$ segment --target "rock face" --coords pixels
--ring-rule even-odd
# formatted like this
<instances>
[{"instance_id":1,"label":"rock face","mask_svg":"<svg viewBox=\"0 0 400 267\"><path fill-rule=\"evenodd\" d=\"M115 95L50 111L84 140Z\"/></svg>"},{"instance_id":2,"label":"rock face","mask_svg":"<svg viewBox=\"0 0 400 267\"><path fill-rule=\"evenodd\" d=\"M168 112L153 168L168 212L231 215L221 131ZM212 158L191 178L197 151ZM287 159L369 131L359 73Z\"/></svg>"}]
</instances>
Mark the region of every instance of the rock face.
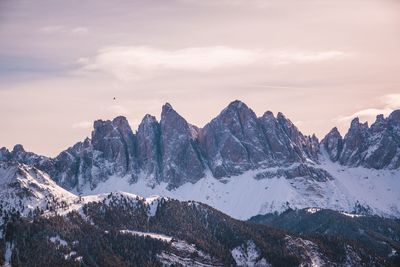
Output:
<instances>
[{"instance_id":1,"label":"rock face","mask_svg":"<svg viewBox=\"0 0 400 267\"><path fill-rule=\"evenodd\" d=\"M383 115L378 115L375 122L369 127L367 123L360 123L358 118L353 119L349 130L343 139L335 128L321 141L322 146L328 154L332 161L338 161L340 164L348 166L362 166L377 169L387 168L392 169L398 169L400 166L400 109L391 113L388 118L384 118Z\"/></svg>"},{"instance_id":2,"label":"rock face","mask_svg":"<svg viewBox=\"0 0 400 267\"><path fill-rule=\"evenodd\" d=\"M202 129L199 140L203 152L207 161L209 167L215 177L223 177L238 174L246 170L261 166L269 158L266 141L262 129L254 112L243 103L238 101L234 101L226 108L214 119Z\"/></svg>"},{"instance_id":3,"label":"rock face","mask_svg":"<svg viewBox=\"0 0 400 267\"><path fill-rule=\"evenodd\" d=\"M162 167L163 181L168 182L171 188L179 186L186 182L195 182L204 176L204 168L199 150L195 142L190 125L167 103L163 106L162 111L160 124L161 132L161 139L160 141L161 147Z\"/></svg>"},{"instance_id":4,"label":"rock face","mask_svg":"<svg viewBox=\"0 0 400 267\"><path fill-rule=\"evenodd\" d=\"M337 161L339 158L341 154L343 147L343 139L341 135L336 127L334 127L325 137L321 142L322 146L328 154L330 159L333 161Z\"/></svg>"},{"instance_id":5,"label":"rock face","mask_svg":"<svg viewBox=\"0 0 400 267\"><path fill-rule=\"evenodd\" d=\"M303 135L291 121L285 117L282 113L278 113L276 119L272 112L268 111L259 119L265 134L268 145L274 158L280 162L290 163L297 162L304 162L308 160L318 162L319 141L314 134L312 137Z\"/></svg>"},{"instance_id":6,"label":"rock face","mask_svg":"<svg viewBox=\"0 0 400 267\"><path fill-rule=\"evenodd\" d=\"M62 187L79 192L85 189L93 189L112 177L129 179L130 184L144 178L147 185L153 187L160 183L166 183L170 190L188 182L195 183L203 177L209 170L215 178L224 178L237 175L249 170L277 167L288 172L282 176L307 177L319 180L327 180L331 178L329 174L319 170L318 166L321 155L320 148L324 150L332 161L348 166L362 166L378 169L384 168L395 169L400 168L400 110L394 112L387 118L378 115L376 122L369 127L366 123L362 124L356 117L353 121L344 139L334 127L320 143L316 137L303 135L294 124L281 113L275 117L269 110L259 117L241 101L233 101L217 117L200 129L190 124L167 103L162 108L160 123L151 114L144 117L136 133L132 131L126 118L120 116L111 121L98 120L94 122L94 129L90 138L78 143L64 151L54 158L49 158L25 151L21 145L16 145L11 152L4 148L0 148L0 161L13 161L31 165L46 172ZM271 176L268 171L259 176Z\"/></svg>"},{"instance_id":7,"label":"rock face","mask_svg":"<svg viewBox=\"0 0 400 267\"><path fill-rule=\"evenodd\" d=\"M127 177L133 182L137 180L139 165L137 154L137 141L125 117L118 117L111 121L105 121L99 120L94 122L94 128L91 139L87 139L60 153L54 160L54 166L51 172L52 176L59 184L68 189L75 189L79 192L85 185L91 189L95 188L99 182L106 181L110 176Z\"/></svg>"},{"instance_id":8,"label":"rock face","mask_svg":"<svg viewBox=\"0 0 400 267\"><path fill-rule=\"evenodd\" d=\"M161 182L162 172L161 168L162 164L161 147L160 143L160 139L161 133L160 126L155 117L147 114L143 119L139 126L137 134L138 150L138 156L139 166L145 176L147 180L149 180L150 184L154 186L155 183Z\"/></svg>"},{"instance_id":9,"label":"rock face","mask_svg":"<svg viewBox=\"0 0 400 267\"><path fill-rule=\"evenodd\" d=\"M289 165L295 162L302 162L311 161L318 162L318 141L315 136L311 137L306 137L280 112L276 119L271 112L266 112L261 118L257 118L254 112L243 103L239 101L234 101L226 108L214 119L202 129L199 141L209 167L215 177L225 177L239 174L247 170L263 167L269 167L279 165Z\"/></svg>"}]
</instances>

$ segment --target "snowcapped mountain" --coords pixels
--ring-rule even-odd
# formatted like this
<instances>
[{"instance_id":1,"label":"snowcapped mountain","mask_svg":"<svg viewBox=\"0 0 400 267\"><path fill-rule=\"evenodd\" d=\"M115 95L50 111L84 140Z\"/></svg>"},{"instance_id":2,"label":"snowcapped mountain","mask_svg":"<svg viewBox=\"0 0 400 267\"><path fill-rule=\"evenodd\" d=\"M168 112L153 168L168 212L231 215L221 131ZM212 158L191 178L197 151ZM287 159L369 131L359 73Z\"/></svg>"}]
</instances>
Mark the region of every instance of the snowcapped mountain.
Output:
<instances>
[{"instance_id":1,"label":"snowcapped mountain","mask_svg":"<svg viewBox=\"0 0 400 267\"><path fill-rule=\"evenodd\" d=\"M39 213L24 217L14 217L5 224L1 226L6 234L4 238L0 238L0 264L7 266L184 266L311 266L368 266L395 263L391 258L374 252L349 240L320 236L297 236L286 232L262 225L236 220L204 204L191 201L183 202L171 199L157 197L145 199L128 193L111 193L85 197L67 208L61 207L58 213L46 210L43 214Z\"/></svg>"},{"instance_id":2,"label":"snowcapped mountain","mask_svg":"<svg viewBox=\"0 0 400 267\"><path fill-rule=\"evenodd\" d=\"M311 146L301 154L294 151L291 155L293 162L282 162L278 156L273 164L248 162L241 165L242 171L230 176L216 177L201 155L204 176L194 182L186 182L179 186L171 188L171 180L163 180L164 170L155 164L163 154L153 153L152 145L163 127L146 126L146 133L155 128L155 135L146 134L141 137L132 133L124 118L120 117L111 122L96 122L95 141L88 139L61 153L59 157L52 159L25 152L20 145L10 152L2 148L0 167L0 264L6 266L116 266L289 266L396 266L398 259L397 233L382 237L368 236L370 243L377 244L383 240L389 245L380 245L370 249L344 237L332 237L313 230L300 236L282 230L234 219L224 214L220 210L242 219L258 214L285 210L290 207L320 207L365 213L377 213L388 216L398 214L398 170L373 170L362 167L349 168L329 160L325 150L311 161ZM170 144L187 147L187 151L198 151L202 154L200 138L201 130L187 124L182 125L187 125L180 130L185 137ZM62 181L72 181L68 173L73 164L77 167L79 190L76 186L71 192L60 187L44 170L55 173L58 168L64 167ZM138 150L121 149L133 138L146 139L146 151L155 157L145 157L132 163ZM376 217L373 223L387 227L388 231L397 231L398 225L393 221ZM145 165L148 172L140 171L135 177L134 170L140 170ZM101 177L95 184L87 182L94 177ZM145 197L121 191L142 192ZM157 167L159 176L150 176ZM86 181L83 170L91 174ZM174 163L178 160L174 154L170 160ZM353 239L364 238L362 232ZM299 142L313 139L300 137ZM171 164L166 168L170 170L177 166ZM147 116L148 121L154 123L154 118ZM296 218L284 221L293 224ZM209 204L213 207L197 202L193 199ZM247 164L255 164L249 170ZM225 141L231 138L228 132ZM59 165L64 161L70 165ZM162 196L149 196L156 193ZM257 145L258 139L253 139Z\"/></svg>"},{"instance_id":3,"label":"snowcapped mountain","mask_svg":"<svg viewBox=\"0 0 400 267\"><path fill-rule=\"evenodd\" d=\"M194 200L206 203L236 218L245 219L255 215L295 208L317 207L352 212L368 212L385 216L400 217L400 171L399 166L400 144L400 111L395 111L387 118L378 115L376 122L369 127L354 119L348 132L343 139L335 127L320 143L316 137L303 135L294 124L281 113L275 116L269 110L259 117L241 101L233 101L221 113L202 128L190 124L167 103L162 108L160 123L152 115L146 115L134 134L125 117L118 117L111 121L96 120L91 137L67 149L54 158L48 158L24 151L23 146L17 145L11 152L4 148L0 149L0 161L8 162L13 161L31 165L47 173L57 184L70 191L83 196L119 190L145 196L156 194L184 200Z\"/></svg>"},{"instance_id":4,"label":"snowcapped mountain","mask_svg":"<svg viewBox=\"0 0 400 267\"><path fill-rule=\"evenodd\" d=\"M57 185L47 174L31 166L14 162L0 162L0 199L1 215L18 212L23 215L27 215L38 210L54 210L73 203L78 197Z\"/></svg>"}]
</instances>

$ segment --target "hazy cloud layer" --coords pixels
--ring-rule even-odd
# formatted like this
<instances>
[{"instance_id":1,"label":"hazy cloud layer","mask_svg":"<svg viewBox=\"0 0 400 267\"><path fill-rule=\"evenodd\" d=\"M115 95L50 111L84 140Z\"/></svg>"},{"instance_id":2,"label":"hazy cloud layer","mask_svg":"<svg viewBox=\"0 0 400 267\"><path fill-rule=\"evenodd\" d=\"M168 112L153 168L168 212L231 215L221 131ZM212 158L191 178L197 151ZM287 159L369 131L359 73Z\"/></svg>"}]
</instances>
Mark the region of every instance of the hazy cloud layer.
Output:
<instances>
[{"instance_id":1,"label":"hazy cloud layer","mask_svg":"<svg viewBox=\"0 0 400 267\"><path fill-rule=\"evenodd\" d=\"M350 115L344 116L340 116L337 118L337 122L348 122L355 118L355 117L359 117L361 119L366 121L373 122L377 115L383 114L384 116L388 116L392 112L395 110L400 108L400 94L389 94L378 98L381 102L381 104L376 107L366 108L353 113Z\"/></svg>"},{"instance_id":2,"label":"hazy cloud layer","mask_svg":"<svg viewBox=\"0 0 400 267\"><path fill-rule=\"evenodd\" d=\"M297 51L265 51L261 49L242 49L223 46L205 47L192 47L175 50L164 50L151 47L119 47L109 47L100 49L94 58L79 58L78 63L82 65L82 71L101 71L109 73L122 80L131 80L145 78L155 74L155 72L168 70L179 71L211 72L226 68L242 67L247 65L256 64L264 64L274 66L293 64L301 64L332 60L336 60L348 56L343 51L305 51L301 52Z\"/></svg>"}]
</instances>

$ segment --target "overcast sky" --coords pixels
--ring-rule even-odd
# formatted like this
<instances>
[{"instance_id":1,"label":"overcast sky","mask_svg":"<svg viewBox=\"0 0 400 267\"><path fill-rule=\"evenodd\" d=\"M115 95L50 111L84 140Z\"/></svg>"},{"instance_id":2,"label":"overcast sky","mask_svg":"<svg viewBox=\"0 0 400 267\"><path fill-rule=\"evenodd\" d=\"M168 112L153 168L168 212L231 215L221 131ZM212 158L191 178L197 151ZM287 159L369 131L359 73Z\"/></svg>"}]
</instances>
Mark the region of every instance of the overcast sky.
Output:
<instances>
[{"instance_id":1,"label":"overcast sky","mask_svg":"<svg viewBox=\"0 0 400 267\"><path fill-rule=\"evenodd\" d=\"M342 133L346 132L351 119L356 116L372 122L378 113L389 114L392 110L400 108L400 1L393 0L276 0L270 1L230 0L153 0L149 1L55 0L0 0L0 146L11 148L17 143L22 143L27 150L52 156L90 135L93 121L97 119L110 119L118 115L126 116L135 131L146 112L159 117L162 105L167 101L191 123L201 127L213 118L230 102L236 99L242 100L260 116L268 109L277 114L280 110L306 134L316 133L320 139L334 126L338 126Z\"/></svg>"}]
</instances>

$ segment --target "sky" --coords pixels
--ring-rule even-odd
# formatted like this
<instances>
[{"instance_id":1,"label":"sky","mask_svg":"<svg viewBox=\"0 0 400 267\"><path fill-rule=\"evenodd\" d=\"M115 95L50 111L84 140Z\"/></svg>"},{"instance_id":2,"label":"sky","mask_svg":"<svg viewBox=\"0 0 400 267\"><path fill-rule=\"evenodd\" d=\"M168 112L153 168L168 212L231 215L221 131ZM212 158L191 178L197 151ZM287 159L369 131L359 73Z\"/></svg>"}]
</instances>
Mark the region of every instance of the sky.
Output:
<instances>
[{"instance_id":1,"label":"sky","mask_svg":"<svg viewBox=\"0 0 400 267\"><path fill-rule=\"evenodd\" d=\"M134 131L147 112L159 118L162 105L167 101L190 123L203 127L234 99L242 100L260 116L266 111L283 112L305 135L314 133L321 139L335 125L345 135L352 118L358 116L363 121L373 122L377 114L387 114L400 107L400 1L392 0L189 0L142 0L138 1L72 0L0 0L0 146L11 148L18 143L23 144L26 150L49 156L53 156L91 134L93 121L99 119L111 119L119 115L126 115Z\"/></svg>"}]
</instances>

